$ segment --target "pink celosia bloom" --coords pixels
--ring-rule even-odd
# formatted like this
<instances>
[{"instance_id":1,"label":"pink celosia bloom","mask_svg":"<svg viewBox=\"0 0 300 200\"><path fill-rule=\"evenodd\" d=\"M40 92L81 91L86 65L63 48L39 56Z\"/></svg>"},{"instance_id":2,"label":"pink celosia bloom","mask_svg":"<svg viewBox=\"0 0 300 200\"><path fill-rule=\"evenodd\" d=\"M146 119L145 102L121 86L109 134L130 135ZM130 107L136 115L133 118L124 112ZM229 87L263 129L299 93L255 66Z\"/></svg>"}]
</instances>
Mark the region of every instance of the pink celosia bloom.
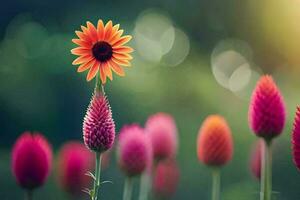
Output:
<instances>
[{"instance_id":1,"label":"pink celosia bloom","mask_svg":"<svg viewBox=\"0 0 300 200\"><path fill-rule=\"evenodd\" d=\"M91 170L94 165L94 158L91 152L87 149L85 147L82 143L76 141L72 141L63 145L59 153L58 162L58 179L60 184L64 190L70 194L75 196L79 196L83 194L82 190L89 187L91 182L91 178L86 175L87 172Z\"/></svg>"},{"instance_id":2,"label":"pink celosia bloom","mask_svg":"<svg viewBox=\"0 0 300 200\"><path fill-rule=\"evenodd\" d=\"M281 133L284 127L285 121L285 108L283 99L279 90L273 80L271 76L267 75L261 77L257 84L252 96L249 109L249 123L254 132L257 136L262 137L266 139L271 139Z\"/></svg>"},{"instance_id":3,"label":"pink celosia bloom","mask_svg":"<svg viewBox=\"0 0 300 200\"><path fill-rule=\"evenodd\" d=\"M262 178L261 177L261 165L262 151L264 151L264 142L262 140L258 140L254 145L252 151L251 150L250 161L250 169L253 175L258 179Z\"/></svg>"},{"instance_id":4,"label":"pink celosia bloom","mask_svg":"<svg viewBox=\"0 0 300 200\"><path fill-rule=\"evenodd\" d=\"M172 196L175 192L176 191L179 179L179 170L175 161L173 160L165 160L167 161L163 161L159 162L155 171L155 175L153 181L153 189L155 194L160 197L164 198L168 198Z\"/></svg>"},{"instance_id":5,"label":"pink celosia bloom","mask_svg":"<svg viewBox=\"0 0 300 200\"><path fill-rule=\"evenodd\" d=\"M300 170L300 106L298 106L297 109L294 121L294 125L292 133L292 148L293 160L297 168Z\"/></svg>"},{"instance_id":6,"label":"pink celosia bloom","mask_svg":"<svg viewBox=\"0 0 300 200\"><path fill-rule=\"evenodd\" d=\"M115 125L112 116L111 109L108 102L107 98L100 92L96 89L95 93L91 101L84 120L83 125L83 136L85 145L91 150L101 153L111 148L113 144L115 136Z\"/></svg>"},{"instance_id":7,"label":"pink celosia bloom","mask_svg":"<svg viewBox=\"0 0 300 200\"><path fill-rule=\"evenodd\" d=\"M22 187L26 189L31 190L43 185L48 177L51 168L52 160L52 150L48 142L45 137L38 133L31 134L30 132L25 132L19 137L13 147L12 152L12 171L15 177L18 184Z\"/></svg>"},{"instance_id":8,"label":"pink celosia bloom","mask_svg":"<svg viewBox=\"0 0 300 200\"><path fill-rule=\"evenodd\" d=\"M177 146L177 129L174 120L171 115L164 113L158 113L149 117L146 123L145 128L146 132L149 136L152 144L153 152L155 160L159 160L172 157L176 154Z\"/></svg>"},{"instance_id":9,"label":"pink celosia bloom","mask_svg":"<svg viewBox=\"0 0 300 200\"><path fill-rule=\"evenodd\" d=\"M233 150L233 144L231 132L230 128L225 120L222 116L218 115L211 115L206 118L201 127L198 134L197 145L197 152L199 160L205 164L211 166L220 166L224 165L229 162L232 158Z\"/></svg>"},{"instance_id":10,"label":"pink celosia bloom","mask_svg":"<svg viewBox=\"0 0 300 200\"><path fill-rule=\"evenodd\" d=\"M144 131L139 125L134 124L132 125L128 125L123 127L120 132L118 144L118 163L120 167L124 172L128 176L132 176L139 175L149 167L152 163L152 149L151 144L149 138L145 135Z\"/></svg>"}]
</instances>

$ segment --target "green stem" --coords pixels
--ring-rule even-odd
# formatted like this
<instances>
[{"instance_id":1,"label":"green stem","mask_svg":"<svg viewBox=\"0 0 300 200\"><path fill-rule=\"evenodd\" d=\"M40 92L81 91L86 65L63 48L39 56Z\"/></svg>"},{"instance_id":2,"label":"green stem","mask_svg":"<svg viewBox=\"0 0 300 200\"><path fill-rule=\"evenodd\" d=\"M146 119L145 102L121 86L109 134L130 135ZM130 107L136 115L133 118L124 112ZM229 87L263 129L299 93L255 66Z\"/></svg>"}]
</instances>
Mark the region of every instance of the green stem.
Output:
<instances>
[{"instance_id":1,"label":"green stem","mask_svg":"<svg viewBox=\"0 0 300 200\"><path fill-rule=\"evenodd\" d=\"M32 200L33 198L33 194L32 190L26 190L25 195L25 200Z\"/></svg>"},{"instance_id":2,"label":"green stem","mask_svg":"<svg viewBox=\"0 0 300 200\"><path fill-rule=\"evenodd\" d=\"M150 182L150 178L148 172L149 171L147 171L143 173L140 179L140 185L139 200L147 200L148 198L149 188Z\"/></svg>"},{"instance_id":3,"label":"green stem","mask_svg":"<svg viewBox=\"0 0 300 200\"><path fill-rule=\"evenodd\" d=\"M219 200L220 198L220 169L217 167L212 169L212 180L213 178L212 182L213 186L212 184L212 200Z\"/></svg>"},{"instance_id":4,"label":"green stem","mask_svg":"<svg viewBox=\"0 0 300 200\"><path fill-rule=\"evenodd\" d=\"M272 190L272 157L271 140L264 140L265 144L265 147L262 152L262 163L261 170L262 174L261 179L261 187L260 200L271 200Z\"/></svg>"},{"instance_id":5,"label":"green stem","mask_svg":"<svg viewBox=\"0 0 300 200\"><path fill-rule=\"evenodd\" d=\"M127 177L125 181L124 190L123 196L123 200L131 200L131 198L133 186L132 178L131 177Z\"/></svg>"},{"instance_id":6,"label":"green stem","mask_svg":"<svg viewBox=\"0 0 300 200\"><path fill-rule=\"evenodd\" d=\"M98 198L98 192L100 184L100 180L101 168L101 161L102 155L98 152L96 152L95 155L96 159L94 160L96 160L95 165L95 177L93 191L92 200L97 200Z\"/></svg>"}]
</instances>

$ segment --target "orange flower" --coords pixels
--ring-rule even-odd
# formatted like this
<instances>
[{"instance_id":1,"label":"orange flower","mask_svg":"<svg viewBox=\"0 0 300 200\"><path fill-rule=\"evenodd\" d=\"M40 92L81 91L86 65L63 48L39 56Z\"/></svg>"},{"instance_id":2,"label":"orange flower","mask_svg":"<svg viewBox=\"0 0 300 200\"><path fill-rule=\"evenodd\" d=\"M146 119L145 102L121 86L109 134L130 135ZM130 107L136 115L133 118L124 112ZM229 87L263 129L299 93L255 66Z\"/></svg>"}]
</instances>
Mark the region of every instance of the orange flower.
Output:
<instances>
[{"instance_id":1,"label":"orange flower","mask_svg":"<svg viewBox=\"0 0 300 200\"><path fill-rule=\"evenodd\" d=\"M92 80L97 74L100 70L100 77L102 84L106 84L106 77L112 80L112 70L121 77L125 75L124 71L120 66L130 66L130 61L133 57L129 54L133 51L132 47L123 46L133 38L129 35L122 36L124 30L119 30L119 24L113 26L112 21L109 21L104 27L103 20L99 20L96 28L92 23L88 21L86 26L81 26L82 31L75 31L75 32L79 39L74 39L71 41L80 46L71 50L71 53L80 56L74 60L72 64L75 65L80 65L77 71L81 72L85 71L89 69L87 76L87 81Z\"/></svg>"}]
</instances>

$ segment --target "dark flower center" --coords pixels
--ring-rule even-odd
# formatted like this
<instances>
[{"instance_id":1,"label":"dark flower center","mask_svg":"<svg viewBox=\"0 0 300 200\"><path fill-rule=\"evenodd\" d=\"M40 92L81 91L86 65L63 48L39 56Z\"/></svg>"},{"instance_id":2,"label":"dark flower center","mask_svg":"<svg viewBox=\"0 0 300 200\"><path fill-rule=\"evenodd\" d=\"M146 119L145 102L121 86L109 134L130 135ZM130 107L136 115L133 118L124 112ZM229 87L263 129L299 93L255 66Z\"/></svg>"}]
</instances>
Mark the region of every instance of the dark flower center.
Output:
<instances>
[{"instance_id":1,"label":"dark flower center","mask_svg":"<svg viewBox=\"0 0 300 200\"><path fill-rule=\"evenodd\" d=\"M108 60L112 57L113 51L112 46L108 43L104 41L100 41L96 43L95 43L92 49L93 56L99 61L104 62Z\"/></svg>"}]
</instances>

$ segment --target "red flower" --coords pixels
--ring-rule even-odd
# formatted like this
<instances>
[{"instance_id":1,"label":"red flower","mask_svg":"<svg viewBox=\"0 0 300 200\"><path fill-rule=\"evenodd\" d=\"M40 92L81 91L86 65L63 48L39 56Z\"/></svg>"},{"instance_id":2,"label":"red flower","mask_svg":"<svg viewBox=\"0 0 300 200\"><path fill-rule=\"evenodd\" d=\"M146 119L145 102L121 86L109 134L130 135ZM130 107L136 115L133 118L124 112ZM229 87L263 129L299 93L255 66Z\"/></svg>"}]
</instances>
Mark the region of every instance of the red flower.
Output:
<instances>
[{"instance_id":1,"label":"red flower","mask_svg":"<svg viewBox=\"0 0 300 200\"><path fill-rule=\"evenodd\" d=\"M177 147L177 132L176 125L172 116L168 114L164 113L158 113L149 117L146 123L145 128L146 133L149 135L152 145L154 157L157 160L165 159L167 158L174 157L176 153Z\"/></svg>"},{"instance_id":2,"label":"red flower","mask_svg":"<svg viewBox=\"0 0 300 200\"><path fill-rule=\"evenodd\" d=\"M58 175L59 182L63 189L70 194L75 196L79 196L83 194L82 190L89 187L92 179L85 174L92 169L94 165L94 159L92 153L88 150L85 147L82 143L74 141L64 144L59 153L58 158L58 171L59 177Z\"/></svg>"},{"instance_id":3,"label":"red flower","mask_svg":"<svg viewBox=\"0 0 300 200\"><path fill-rule=\"evenodd\" d=\"M264 151L264 142L261 140L260 140L256 142L251 152L250 161L250 168L253 175L258 179L262 178L261 177L261 167L262 155L262 151Z\"/></svg>"},{"instance_id":4,"label":"red flower","mask_svg":"<svg viewBox=\"0 0 300 200\"><path fill-rule=\"evenodd\" d=\"M279 90L273 80L271 76L265 75L260 78L252 95L251 101L249 109L249 122L250 126L254 132L257 136L262 137L266 139L271 139L281 133L284 127L285 123L285 108L283 99Z\"/></svg>"},{"instance_id":5,"label":"red flower","mask_svg":"<svg viewBox=\"0 0 300 200\"><path fill-rule=\"evenodd\" d=\"M221 166L225 164L231 160L233 152L233 143L231 133L231 131L224 118L218 115L211 115L206 118L201 127L198 134L197 145L197 151L199 160L205 164L211 166Z\"/></svg>"},{"instance_id":6,"label":"red flower","mask_svg":"<svg viewBox=\"0 0 300 200\"><path fill-rule=\"evenodd\" d=\"M294 125L292 133L292 149L293 159L294 163L299 170L300 170L300 106L298 106L297 109L294 121Z\"/></svg>"},{"instance_id":7,"label":"red flower","mask_svg":"<svg viewBox=\"0 0 300 200\"><path fill-rule=\"evenodd\" d=\"M19 137L13 147L12 154L12 170L18 184L22 187L26 189L31 190L36 188L44 184L49 174L51 168L52 160L52 151L50 146L47 140L41 134L37 133L30 134L30 132L25 132Z\"/></svg>"},{"instance_id":8,"label":"red flower","mask_svg":"<svg viewBox=\"0 0 300 200\"><path fill-rule=\"evenodd\" d=\"M153 184L154 193L158 196L163 198L167 198L172 196L175 192L176 191L179 180L179 170L175 161L173 160L168 160L164 161L161 161L157 166L154 177Z\"/></svg>"},{"instance_id":9,"label":"red flower","mask_svg":"<svg viewBox=\"0 0 300 200\"><path fill-rule=\"evenodd\" d=\"M144 130L139 126L135 124L129 125L123 127L120 132L119 136L118 149L118 163L120 167L125 173L128 176L132 176L139 175L147 169L152 163L152 150L150 142L148 137L144 134Z\"/></svg>"}]
</instances>

